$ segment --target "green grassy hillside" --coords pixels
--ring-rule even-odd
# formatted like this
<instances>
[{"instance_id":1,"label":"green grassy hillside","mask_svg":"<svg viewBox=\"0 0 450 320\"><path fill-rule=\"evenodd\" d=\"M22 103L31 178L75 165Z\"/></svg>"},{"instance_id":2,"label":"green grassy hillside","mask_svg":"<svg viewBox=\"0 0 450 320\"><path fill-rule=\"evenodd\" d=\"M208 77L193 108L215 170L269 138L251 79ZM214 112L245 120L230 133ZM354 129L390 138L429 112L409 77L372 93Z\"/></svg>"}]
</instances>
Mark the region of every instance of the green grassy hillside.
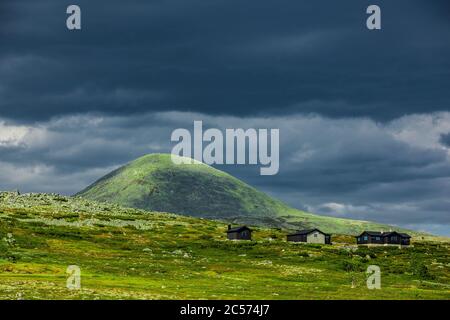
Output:
<instances>
[{"instance_id":1,"label":"green grassy hillside","mask_svg":"<svg viewBox=\"0 0 450 320\"><path fill-rule=\"evenodd\" d=\"M168 212L206 218L219 219L226 221L295 230L294 229L317 227L326 232L332 233L355 234L364 230L388 230L392 227L377 223L321 216L294 209L279 201L274 199L226 173L201 163L187 165L173 165L170 154L151 154L138 159L105 176L77 195L93 200L117 203L123 206L155 211ZM394 228L401 231L410 232L404 229Z\"/></svg>"},{"instance_id":2,"label":"green grassy hillside","mask_svg":"<svg viewBox=\"0 0 450 320\"><path fill-rule=\"evenodd\" d=\"M174 165L169 154L152 154L140 158L105 176L77 195L94 200L113 202L129 207L191 215L195 216L232 218L242 216L269 217L289 208L278 201L274 200L230 175L198 162L194 164Z\"/></svg>"},{"instance_id":3,"label":"green grassy hillside","mask_svg":"<svg viewBox=\"0 0 450 320\"><path fill-rule=\"evenodd\" d=\"M449 242L426 241L413 237L414 248L401 249L388 247L372 248L356 248L350 236L334 236L332 246L285 243L285 233L277 230L255 227L254 241L236 242L225 240L226 225L219 222L178 215L123 208L113 204L100 203L80 198L68 198L57 195L0 193L0 299L320 299L450 299L450 277ZM382 290L370 290L366 288L365 269L371 264L380 265ZM68 265L78 265L81 269L81 290L67 290L66 284Z\"/></svg>"}]
</instances>

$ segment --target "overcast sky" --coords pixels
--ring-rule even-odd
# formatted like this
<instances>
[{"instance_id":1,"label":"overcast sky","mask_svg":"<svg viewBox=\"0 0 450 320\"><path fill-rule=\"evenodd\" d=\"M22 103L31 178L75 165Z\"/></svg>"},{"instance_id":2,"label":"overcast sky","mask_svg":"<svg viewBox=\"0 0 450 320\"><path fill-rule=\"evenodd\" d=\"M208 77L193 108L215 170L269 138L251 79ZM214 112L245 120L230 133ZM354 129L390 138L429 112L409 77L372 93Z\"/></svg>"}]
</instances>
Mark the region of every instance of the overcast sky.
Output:
<instances>
[{"instance_id":1,"label":"overcast sky","mask_svg":"<svg viewBox=\"0 0 450 320\"><path fill-rule=\"evenodd\" d=\"M0 5L0 188L40 192L75 193L116 167L147 153L171 151L170 133L178 127L191 128L194 120L203 120L206 127L229 128L281 128L280 171L276 176L260 177L258 167L218 167L295 207L322 214L384 222L450 236L450 2L446 0L348 1L261 0L255 1L227 0L98 0L94 1L28 0L4 0ZM66 7L76 3L82 8L82 31L71 32L65 27ZM365 25L368 4L378 4L382 10L382 31L368 31Z\"/></svg>"}]
</instances>

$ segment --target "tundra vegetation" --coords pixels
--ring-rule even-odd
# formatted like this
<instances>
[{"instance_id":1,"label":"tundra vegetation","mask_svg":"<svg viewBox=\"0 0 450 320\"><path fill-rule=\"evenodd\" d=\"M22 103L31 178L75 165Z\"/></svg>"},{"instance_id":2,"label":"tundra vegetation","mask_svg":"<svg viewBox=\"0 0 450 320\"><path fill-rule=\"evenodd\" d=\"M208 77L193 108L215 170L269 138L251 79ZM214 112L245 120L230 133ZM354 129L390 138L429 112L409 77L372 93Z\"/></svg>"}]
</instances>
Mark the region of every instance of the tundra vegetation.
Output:
<instances>
[{"instance_id":1,"label":"tundra vegetation","mask_svg":"<svg viewBox=\"0 0 450 320\"><path fill-rule=\"evenodd\" d=\"M450 299L450 267L448 238L413 238L413 248L401 249L394 247L356 248L353 237L346 235L333 237L333 246L287 243L284 231L262 227L253 227L255 241L226 241L226 224L219 221L125 208L113 204L101 203L76 197L65 197L54 194L36 194L0 193L0 298L5 299ZM369 290L366 286L366 267L374 264L381 267L382 290ZM68 290L66 286L68 265L78 265L81 269L81 290Z\"/></svg>"}]
</instances>

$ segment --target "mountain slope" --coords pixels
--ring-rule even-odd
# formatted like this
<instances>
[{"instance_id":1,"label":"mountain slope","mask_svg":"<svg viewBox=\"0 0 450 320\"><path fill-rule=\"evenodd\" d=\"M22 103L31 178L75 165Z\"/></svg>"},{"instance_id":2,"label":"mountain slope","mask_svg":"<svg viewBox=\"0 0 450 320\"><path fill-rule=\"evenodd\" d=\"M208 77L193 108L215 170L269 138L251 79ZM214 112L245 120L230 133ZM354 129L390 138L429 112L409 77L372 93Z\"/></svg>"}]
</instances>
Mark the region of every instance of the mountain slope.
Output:
<instances>
[{"instance_id":1,"label":"mountain slope","mask_svg":"<svg viewBox=\"0 0 450 320\"><path fill-rule=\"evenodd\" d=\"M280 201L274 199L226 173L201 163L178 165L173 165L170 154L152 154L140 158L110 173L76 195L92 200L116 203L126 207L130 207L154 211L167 212L206 218L219 219L232 222L292 229L318 227L327 232L347 234L355 234L364 229L381 230L387 230L392 227L375 223L314 215L291 208Z\"/></svg>"},{"instance_id":2,"label":"mountain slope","mask_svg":"<svg viewBox=\"0 0 450 320\"><path fill-rule=\"evenodd\" d=\"M142 157L109 174L78 194L89 199L114 202L131 207L198 216L228 217L233 216L271 216L287 207L280 202L272 199L263 193L258 191L239 180L223 172L201 163L197 163L189 165L173 165L169 154L154 154Z\"/></svg>"}]
</instances>

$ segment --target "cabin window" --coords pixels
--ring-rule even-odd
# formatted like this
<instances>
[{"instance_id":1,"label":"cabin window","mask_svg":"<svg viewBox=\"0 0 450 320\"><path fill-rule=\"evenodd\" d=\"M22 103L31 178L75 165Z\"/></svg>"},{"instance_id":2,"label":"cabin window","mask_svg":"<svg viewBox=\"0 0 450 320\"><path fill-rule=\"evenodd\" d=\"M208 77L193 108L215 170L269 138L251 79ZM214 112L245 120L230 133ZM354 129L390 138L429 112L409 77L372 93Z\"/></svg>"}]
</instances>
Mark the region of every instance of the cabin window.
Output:
<instances>
[{"instance_id":1,"label":"cabin window","mask_svg":"<svg viewBox=\"0 0 450 320\"><path fill-rule=\"evenodd\" d=\"M374 238L378 241L380 241L380 237L378 237Z\"/></svg>"},{"instance_id":2,"label":"cabin window","mask_svg":"<svg viewBox=\"0 0 450 320\"><path fill-rule=\"evenodd\" d=\"M356 239L359 241L361 241L361 238L359 237Z\"/></svg>"},{"instance_id":3,"label":"cabin window","mask_svg":"<svg viewBox=\"0 0 450 320\"><path fill-rule=\"evenodd\" d=\"M363 239L363 240L367 241L368 240L368 236L364 236Z\"/></svg>"},{"instance_id":4,"label":"cabin window","mask_svg":"<svg viewBox=\"0 0 450 320\"><path fill-rule=\"evenodd\" d=\"M314 236L316 239L318 235L316 234L314 234Z\"/></svg>"},{"instance_id":5,"label":"cabin window","mask_svg":"<svg viewBox=\"0 0 450 320\"><path fill-rule=\"evenodd\" d=\"M393 241L397 241L397 237L396 236L392 236L394 237L391 237L392 242Z\"/></svg>"}]
</instances>

